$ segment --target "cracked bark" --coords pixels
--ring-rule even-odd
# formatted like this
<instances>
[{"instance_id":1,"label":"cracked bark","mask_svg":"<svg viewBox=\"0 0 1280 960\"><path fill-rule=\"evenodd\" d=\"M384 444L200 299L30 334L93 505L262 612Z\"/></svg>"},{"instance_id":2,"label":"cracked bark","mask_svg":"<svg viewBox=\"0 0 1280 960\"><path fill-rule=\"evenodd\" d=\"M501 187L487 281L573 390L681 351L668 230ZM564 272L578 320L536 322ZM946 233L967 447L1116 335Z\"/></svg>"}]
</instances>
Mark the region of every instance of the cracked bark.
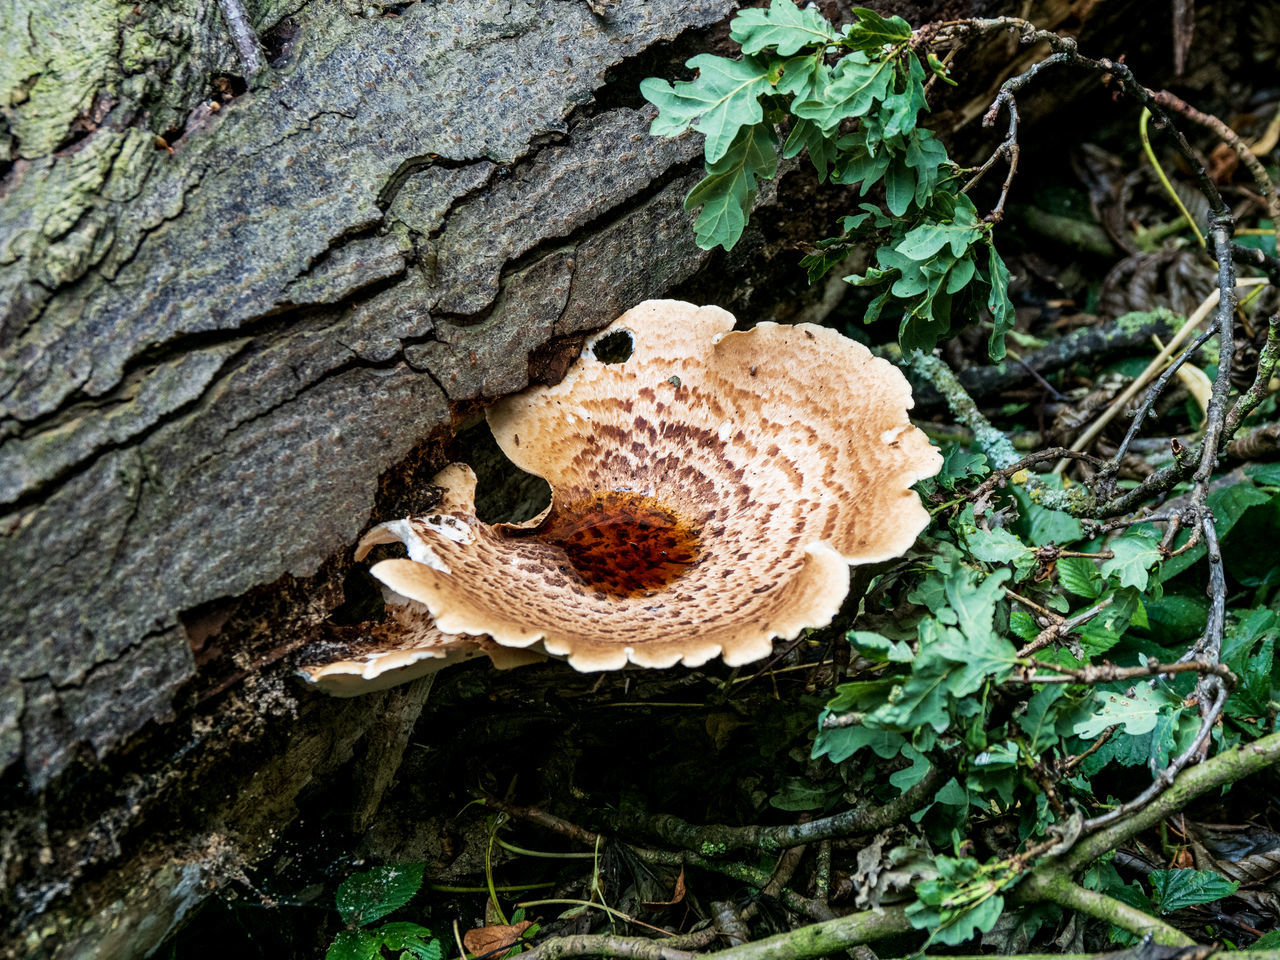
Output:
<instances>
[{"instance_id":1,"label":"cracked bark","mask_svg":"<svg viewBox=\"0 0 1280 960\"><path fill-rule=\"evenodd\" d=\"M272 62L237 96L240 61L215 4L82 3L73 39L57 27L66 9L51 0L27 0L0 10L0 35L26 45L1 65L0 231L0 677L0 945L21 957L136 957L153 950L194 905L260 855L306 797L375 745L394 754L421 707L421 697L397 693L335 703L299 691L290 681L289 656L327 637L326 618L343 603L351 543L370 522L421 507L427 478L448 459L451 429L489 400L563 373L578 338L645 298L695 290L710 276L726 305L767 316L766 271L795 269L752 232L731 257L696 250L682 198L699 175L697 140L650 140L647 107L612 75L672 72L672 42L705 49L731 8L729 0L619 0L600 18L585 4L534 0L497 7L479 0L405 5L398 16L366 18L320 0L263 0L246 6ZM802 232L817 237L827 228L817 207ZM367 824L379 797L365 795L357 819Z\"/></svg>"}]
</instances>

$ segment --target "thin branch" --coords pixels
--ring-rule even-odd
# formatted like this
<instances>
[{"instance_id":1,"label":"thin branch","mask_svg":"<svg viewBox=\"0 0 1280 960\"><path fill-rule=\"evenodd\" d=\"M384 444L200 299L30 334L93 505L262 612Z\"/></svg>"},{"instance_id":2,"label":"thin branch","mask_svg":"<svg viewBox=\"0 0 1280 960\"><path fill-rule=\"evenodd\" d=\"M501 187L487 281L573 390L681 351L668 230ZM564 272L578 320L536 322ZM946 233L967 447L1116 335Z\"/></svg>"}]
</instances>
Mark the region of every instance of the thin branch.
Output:
<instances>
[{"instance_id":1,"label":"thin branch","mask_svg":"<svg viewBox=\"0 0 1280 960\"><path fill-rule=\"evenodd\" d=\"M1228 440L1233 437L1246 418L1270 392L1269 384L1280 363L1280 312L1270 316L1267 338L1260 354L1254 380L1246 392L1240 397L1227 415L1224 430L1225 435Z\"/></svg>"},{"instance_id":2,"label":"thin branch","mask_svg":"<svg viewBox=\"0 0 1280 960\"><path fill-rule=\"evenodd\" d=\"M1162 90L1155 94L1155 99L1161 105L1212 131L1231 148L1239 160L1249 171L1264 198L1278 238L1280 238L1280 198L1271 179L1263 165L1249 147L1228 125L1215 116L1201 112L1167 90Z\"/></svg>"},{"instance_id":3,"label":"thin branch","mask_svg":"<svg viewBox=\"0 0 1280 960\"><path fill-rule=\"evenodd\" d=\"M1192 672L1226 680L1229 686L1234 686L1236 679L1229 669L1215 661L1184 660L1171 664L1162 664L1153 660L1144 665L1131 667L1121 667L1110 664L1090 665L1078 668L1036 664L1053 672L1047 673L1030 673L1030 666L1024 667L1017 680L1024 683L1064 683L1095 684Z\"/></svg>"},{"instance_id":4,"label":"thin branch","mask_svg":"<svg viewBox=\"0 0 1280 960\"><path fill-rule=\"evenodd\" d=\"M1073 882L1067 874L1061 871L1041 869L1033 872L1021 882L1015 890L1014 901L1029 902L1052 902L1079 912L1117 925L1141 937L1151 937L1154 942L1167 946L1193 946L1196 942L1172 926L1121 901L1087 889Z\"/></svg>"},{"instance_id":5,"label":"thin branch","mask_svg":"<svg viewBox=\"0 0 1280 960\"><path fill-rule=\"evenodd\" d=\"M249 80L262 69L261 52L254 32L241 0L218 0L219 7L245 71L246 76Z\"/></svg>"},{"instance_id":6,"label":"thin branch","mask_svg":"<svg viewBox=\"0 0 1280 960\"><path fill-rule=\"evenodd\" d=\"M1065 458L1080 460L1101 468L1107 461L1097 456L1061 447L1053 447L1030 454L1011 464L995 471L969 495L968 499L977 501L989 493L995 488L1003 486L1006 480L1027 467L1044 461Z\"/></svg>"},{"instance_id":7,"label":"thin branch","mask_svg":"<svg viewBox=\"0 0 1280 960\"><path fill-rule=\"evenodd\" d=\"M521 953L522 960L561 960L572 957L595 956L621 958L625 960L696 960L700 955L666 946L661 942L643 938L585 934L550 939Z\"/></svg>"},{"instance_id":8,"label":"thin branch","mask_svg":"<svg viewBox=\"0 0 1280 960\"><path fill-rule=\"evenodd\" d=\"M1168 382L1187 361L1193 356L1215 335L1216 331L1211 329L1205 331L1198 337L1171 363L1164 370L1148 390L1142 402L1134 414L1130 426L1113 457L1113 462L1118 465L1123 459L1158 397L1162 394Z\"/></svg>"},{"instance_id":9,"label":"thin branch","mask_svg":"<svg viewBox=\"0 0 1280 960\"><path fill-rule=\"evenodd\" d=\"M1068 872L1083 868L1099 857L1119 847L1133 837L1175 814L1196 797L1268 768L1280 762L1280 732L1225 751L1181 773L1175 780L1170 789L1147 804L1079 841L1066 856L1061 866Z\"/></svg>"}]
</instances>

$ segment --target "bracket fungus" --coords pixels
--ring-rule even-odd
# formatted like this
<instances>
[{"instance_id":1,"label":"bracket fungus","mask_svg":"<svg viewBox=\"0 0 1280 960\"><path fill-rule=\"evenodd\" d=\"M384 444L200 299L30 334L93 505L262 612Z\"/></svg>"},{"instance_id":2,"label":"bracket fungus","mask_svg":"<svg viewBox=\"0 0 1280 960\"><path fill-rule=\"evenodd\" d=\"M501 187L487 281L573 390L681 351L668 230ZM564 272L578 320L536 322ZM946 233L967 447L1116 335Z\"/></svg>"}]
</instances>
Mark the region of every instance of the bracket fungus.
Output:
<instances>
[{"instance_id":1,"label":"bracket fungus","mask_svg":"<svg viewBox=\"0 0 1280 960\"><path fill-rule=\"evenodd\" d=\"M370 569L396 602L383 660L401 670L434 657L537 645L584 671L640 666L699 665L717 656L736 666L767 656L775 640L830 623L849 591L850 566L900 556L929 522L912 483L937 474L942 456L909 421L910 387L898 369L835 331L817 326L764 324L735 333L733 316L720 308L651 300L632 309L587 342L582 355L559 385L535 388L495 403L486 414L497 444L516 465L549 481L553 501L543 513L526 523L488 525L474 516L475 475L465 465L449 465L433 481L445 491L434 513L380 524L360 541L359 559L376 543L403 542L408 557L382 560Z\"/></svg>"}]
</instances>

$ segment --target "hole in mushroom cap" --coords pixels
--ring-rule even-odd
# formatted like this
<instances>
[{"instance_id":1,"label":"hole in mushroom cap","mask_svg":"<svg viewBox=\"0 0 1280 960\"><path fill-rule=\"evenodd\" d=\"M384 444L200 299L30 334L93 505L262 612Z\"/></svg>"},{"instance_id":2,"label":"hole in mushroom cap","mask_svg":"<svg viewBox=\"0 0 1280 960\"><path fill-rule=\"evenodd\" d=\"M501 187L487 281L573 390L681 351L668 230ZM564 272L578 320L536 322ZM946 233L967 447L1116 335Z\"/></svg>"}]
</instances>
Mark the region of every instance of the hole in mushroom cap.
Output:
<instances>
[{"instance_id":1,"label":"hole in mushroom cap","mask_svg":"<svg viewBox=\"0 0 1280 960\"><path fill-rule=\"evenodd\" d=\"M626 362L631 356L634 350L634 337L632 331L625 329L619 329L608 333L592 341L590 348L592 353L596 359L605 364L614 364Z\"/></svg>"}]
</instances>

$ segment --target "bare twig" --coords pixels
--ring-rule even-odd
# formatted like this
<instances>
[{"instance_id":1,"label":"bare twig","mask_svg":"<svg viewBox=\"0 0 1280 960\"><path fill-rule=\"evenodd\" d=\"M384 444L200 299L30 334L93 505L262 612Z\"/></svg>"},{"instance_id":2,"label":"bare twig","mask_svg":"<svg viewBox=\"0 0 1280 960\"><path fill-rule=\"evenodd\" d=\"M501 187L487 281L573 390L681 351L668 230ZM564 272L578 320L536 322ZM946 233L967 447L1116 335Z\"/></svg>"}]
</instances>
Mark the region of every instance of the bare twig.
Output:
<instances>
[{"instance_id":1,"label":"bare twig","mask_svg":"<svg viewBox=\"0 0 1280 960\"><path fill-rule=\"evenodd\" d=\"M976 501L980 500L998 487L1002 487L1009 478L1028 467L1044 461L1065 458L1080 460L1099 467L1107 463L1104 459L1085 453L1060 447L1054 447L1032 453L1009 465L993 471L991 475L969 494L968 499Z\"/></svg>"},{"instance_id":2,"label":"bare twig","mask_svg":"<svg viewBox=\"0 0 1280 960\"><path fill-rule=\"evenodd\" d=\"M1094 618L1114 602L1115 596L1111 595L1071 618L1064 618L1050 611L1044 611L1043 615L1052 621L1034 638L1016 652L1020 658L1028 657L1055 642L1066 638L1072 631ZM1017 597L1018 602L1028 603L1025 598Z\"/></svg>"},{"instance_id":3,"label":"bare twig","mask_svg":"<svg viewBox=\"0 0 1280 960\"><path fill-rule=\"evenodd\" d=\"M1246 392L1240 397L1227 415L1224 430L1225 435L1228 439L1232 438L1246 418L1269 393L1269 384L1280 363L1280 312L1270 316L1267 338L1260 354L1254 380Z\"/></svg>"},{"instance_id":4,"label":"bare twig","mask_svg":"<svg viewBox=\"0 0 1280 960\"><path fill-rule=\"evenodd\" d=\"M696 825L670 815L656 815L646 819L630 816L628 826L642 825L669 843L710 856L721 857L735 851L756 848L771 853L802 844L874 832L896 824L933 801L933 795L952 774L935 765L915 784L898 797L879 807L860 807L800 824L769 826Z\"/></svg>"},{"instance_id":5,"label":"bare twig","mask_svg":"<svg viewBox=\"0 0 1280 960\"><path fill-rule=\"evenodd\" d=\"M1063 666L1049 666L1039 663L1035 666L1052 671L1047 673L1030 673L1031 666L1023 667L1019 680L1028 683L1066 683L1095 684L1149 677L1193 672L1226 680L1229 686L1234 686L1235 678L1229 669L1214 660L1182 660L1172 664L1163 664L1150 659L1144 666L1122 667L1107 663L1074 668Z\"/></svg>"},{"instance_id":6,"label":"bare twig","mask_svg":"<svg viewBox=\"0 0 1280 960\"><path fill-rule=\"evenodd\" d=\"M1020 150L1017 138L1019 119L1016 101L1011 91L1001 90L991 108L983 119L983 127L993 126L1002 105L1009 115L1008 131L1005 139L962 188L961 193L968 193L1000 158L1008 159L1008 168L998 201L993 209L984 219L993 224L1001 222L1005 205L1018 165Z\"/></svg>"},{"instance_id":7,"label":"bare twig","mask_svg":"<svg viewBox=\"0 0 1280 960\"><path fill-rule=\"evenodd\" d=\"M1111 739L1120 728L1118 723L1107 728L1100 734L1089 748L1082 753L1065 759L1061 764L1060 771L1062 775L1068 774L1087 758L1095 753Z\"/></svg>"},{"instance_id":8,"label":"bare twig","mask_svg":"<svg viewBox=\"0 0 1280 960\"><path fill-rule=\"evenodd\" d=\"M1217 117L1201 112L1167 90L1162 90L1155 94L1156 101L1165 107L1212 131L1231 148L1239 160L1249 171L1264 198L1277 235L1280 238L1280 201L1273 183L1265 168L1246 143L1225 123Z\"/></svg>"},{"instance_id":9,"label":"bare twig","mask_svg":"<svg viewBox=\"0 0 1280 960\"><path fill-rule=\"evenodd\" d=\"M218 0L220 9L247 76L250 80L263 66L258 42L241 0Z\"/></svg>"}]
</instances>

